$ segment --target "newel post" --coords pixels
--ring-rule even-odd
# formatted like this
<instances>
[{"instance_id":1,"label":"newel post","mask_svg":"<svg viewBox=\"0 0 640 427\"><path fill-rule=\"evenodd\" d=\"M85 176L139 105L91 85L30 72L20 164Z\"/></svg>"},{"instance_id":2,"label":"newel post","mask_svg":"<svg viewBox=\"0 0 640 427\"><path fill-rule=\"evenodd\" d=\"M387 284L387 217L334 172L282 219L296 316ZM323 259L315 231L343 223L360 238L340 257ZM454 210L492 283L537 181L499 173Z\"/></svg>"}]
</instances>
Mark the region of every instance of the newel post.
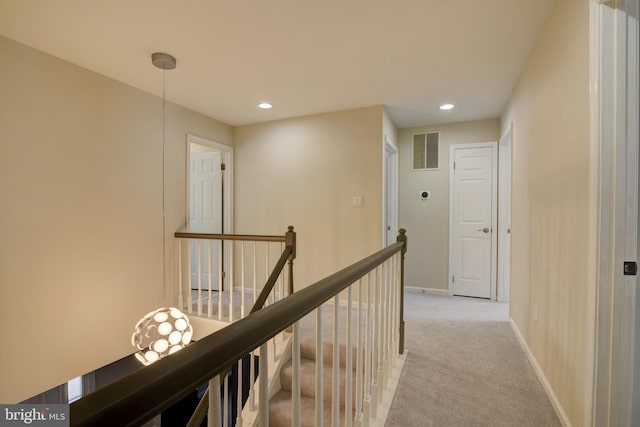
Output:
<instances>
[{"instance_id":1,"label":"newel post","mask_svg":"<svg viewBox=\"0 0 640 427\"><path fill-rule=\"evenodd\" d=\"M405 276L405 256L407 249L407 238L405 229L401 228L397 237L397 242L403 242L403 247L401 251L400 274L400 301L399 314L400 318L399 327L400 327L399 334L399 354L403 354L404 352L405 325L404 316L404 298Z\"/></svg>"},{"instance_id":2,"label":"newel post","mask_svg":"<svg viewBox=\"0 0 640 427\"><path fill-rule=\"evenodd\" d=\"M293 226L288 226L288 230L285 236L285 245L291 248L291 253L288 260L288 291L289 295L294 294L293 269L293 261L296 257L296 233Z\"/></svg>"}]
</instances>

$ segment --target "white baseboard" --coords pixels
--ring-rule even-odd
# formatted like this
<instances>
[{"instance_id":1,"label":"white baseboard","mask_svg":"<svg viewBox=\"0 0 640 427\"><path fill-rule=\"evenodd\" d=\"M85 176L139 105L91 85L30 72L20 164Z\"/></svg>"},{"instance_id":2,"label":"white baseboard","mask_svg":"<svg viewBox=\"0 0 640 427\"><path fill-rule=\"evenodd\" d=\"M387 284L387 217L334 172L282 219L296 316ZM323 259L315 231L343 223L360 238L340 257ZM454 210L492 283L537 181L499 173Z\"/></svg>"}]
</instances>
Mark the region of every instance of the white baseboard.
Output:
<instances>
[{"instance_id":1,"label":"white baseboard","mask_svg":"<svg viewBox=\"0 0 640 427\"><path fill-rule=\"evenodd\" d=\"M407 286L405 286L405 290L411 291L414 292L419 292L423 293L436 294L448 296L449 295L449 291L444 289L426 288Z\"/></svg>"},{"instance_id":2,"label":"white baseboard","mask_svg":"<svg viewBox=\"0 0 640 427\"><path fill-rule=\"evenodd\" d=\"M381 427L385 426L393 399L398 386L400 377L405 365L406 359L409 351L405 349L403 355L397 355L397 359L390 373L389 372L388 384L384 391L382 401L378 405L378 413L376 418L372 420L371 427Z\"/></svg>"},{"instance_id":3,"label":"white baseboard","mask_svg":"<svg viewBox=\"0 0 640 427\"><path fill-rule=\"evenodd\" d=\"M546 376L542 370L512 318L510 318L510 324L516 336L529 360L549 399L562 425L566 427L572 427L572 425L555 393L552 388Z\"/></svg>"}]
</instances>

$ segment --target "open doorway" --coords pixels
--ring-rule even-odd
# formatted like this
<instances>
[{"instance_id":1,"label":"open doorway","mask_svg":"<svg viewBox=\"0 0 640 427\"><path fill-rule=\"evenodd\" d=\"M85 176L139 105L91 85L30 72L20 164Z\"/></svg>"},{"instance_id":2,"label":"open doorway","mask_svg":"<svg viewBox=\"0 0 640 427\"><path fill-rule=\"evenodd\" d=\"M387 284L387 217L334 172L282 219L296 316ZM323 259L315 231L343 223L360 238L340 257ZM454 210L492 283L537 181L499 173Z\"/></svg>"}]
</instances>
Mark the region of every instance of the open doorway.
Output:
<instances>
[{"instance_id":1,"label":"open doorway","mask_svg":"<svg viewBox=\"0 0 640 427\"><path fill-rule=\"evenodd\" d=\"M187 134L187 228L193 232L219 234L230 233L232 229L232 170L233 148L192 134ZM223 290L226 286L226 275L228 260L224 253L229 253L225 241L200 241L192 240L190 244L190 282L193 289L205 287L214 290ZM208 284L211 277L217 279Z\"/></svg>"},{"instance_id":2,"label":"open doorway","mask_svg":"<svg viewBox=\"0 0 640 427\"><path fill-rule=\"evenodd\" d=\"M498 147L498 235L497 302L509 302L510 294L510 278L511 224L511 199L512 135L513 123L509 127L500 139Z\"/></svg>"},{"instance_id":3,"label":"open doorway","mask_svg":"<svg viewBox=\"0 0 640 427\"><path fill-rule=\"evenodd\" d=\"M385 247L395 242L398 234L398 150L394 143L388 139L385 134L383 173L384 184L383 191L383 227L384 245Z\"/></svg>"}]
</instances>

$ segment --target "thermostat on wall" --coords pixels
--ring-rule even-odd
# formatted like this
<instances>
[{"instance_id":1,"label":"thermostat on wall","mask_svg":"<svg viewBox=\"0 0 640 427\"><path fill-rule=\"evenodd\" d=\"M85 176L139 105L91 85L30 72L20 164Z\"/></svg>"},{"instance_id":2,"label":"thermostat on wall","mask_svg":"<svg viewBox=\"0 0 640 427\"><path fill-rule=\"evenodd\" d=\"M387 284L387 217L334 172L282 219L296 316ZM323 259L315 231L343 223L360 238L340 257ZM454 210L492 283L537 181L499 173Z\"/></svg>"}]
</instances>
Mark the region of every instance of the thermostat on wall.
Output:
<instances>
[{"instance_id":1,"label":"thermostat on wall","mask_svg":"<svg viewBox=\"0 0 640 427\"><path fill-rule=\"evenodd\" d=\"M430 198L430 191L422 190L424 191L420 191L419 195L422 200L426 200L426 199Z\"/></svg>"}]
</instances>

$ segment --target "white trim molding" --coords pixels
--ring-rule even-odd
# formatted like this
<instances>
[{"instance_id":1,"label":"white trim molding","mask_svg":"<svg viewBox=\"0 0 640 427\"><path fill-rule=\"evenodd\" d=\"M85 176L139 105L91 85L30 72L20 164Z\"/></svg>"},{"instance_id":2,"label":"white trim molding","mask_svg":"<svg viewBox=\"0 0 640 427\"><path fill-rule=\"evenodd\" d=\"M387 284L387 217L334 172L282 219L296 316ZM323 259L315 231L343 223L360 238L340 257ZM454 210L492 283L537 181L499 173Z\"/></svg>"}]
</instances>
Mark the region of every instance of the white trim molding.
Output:
<instances>
[{"instance_id":1,"label":"white trim molding","mask_svg":"<svg viewBox=\"0 0 640 427\"><path fill-rule=\"evenodd\" d=\"M636 300L637 276L623 276L623 261L637 261L638 227L638 14L640 0L617 1L613 2L592 0L590 4L590 34L591 148L594 161L590 167L596 170L594 188L597 217L593 221L598 234L593 243L596 261L596 331L594 367L593 426L631 426L640 424L640 376L640 328Z\"/></svg>"},{"instance_id":2,"label":"white trim molding","mask_svg":"<svg viewBox=\"0 0 640 427\"><path fill-rule=\"evenodd\" d=\"M510 324L521 346L533 368L545 391L562 425L566 427L571 427L572 425L558 398L552 388L542 369L539 365L535 357L528 346L526 342L512 318L510 318Z\"/></svg>"},{"instance_id":3,"label":"white trim molding","mask_svg":"<svg viewBox=\"0 0 640 427\"><path fill-rule=\"evenodd\" d=\"M189 181L188 183L189 173L190 143L193 143L213 148L224 153L225 174L224 175L224 194L223 198L224 202L224 206L223 215L225 219L223 226L223 233L233 233L234 229L233 224L234 213L233 210L234 203L233 182L234 171L233 167L234 163L234 147L219 143L209 139L191 133L187 133L186 138L187 163L186 168L186 197L185 216L187 216L189 211ZM188 218L185 217L185 225Z\"/></svg>"}]
</instances>

